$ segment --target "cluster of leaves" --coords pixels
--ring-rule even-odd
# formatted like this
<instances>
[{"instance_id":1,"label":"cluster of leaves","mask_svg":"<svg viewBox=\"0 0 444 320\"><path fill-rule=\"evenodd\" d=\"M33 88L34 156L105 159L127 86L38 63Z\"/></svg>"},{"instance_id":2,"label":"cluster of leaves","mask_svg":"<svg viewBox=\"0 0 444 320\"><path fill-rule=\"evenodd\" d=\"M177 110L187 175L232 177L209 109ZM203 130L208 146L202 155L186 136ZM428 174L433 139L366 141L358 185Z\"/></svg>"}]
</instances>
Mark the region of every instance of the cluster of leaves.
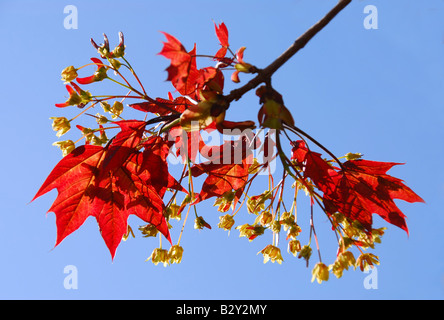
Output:
<instances>
[{"instance_id":1,"label":"cluster of leaves","mask_svg":"<svg viewBox=\"0 0 444 320\"><path fill-rule=\"evenodd\" d=\"M122 33L118 45L111 51L107 36L100 46L91 41L101 58L91 58L92 63L78 68L69 65L61 74L70 97L64 102L55 105L59 108L74 106L82 110L72 119L53 117L53 128L59 137L70 131L72 123L82 114L96 118L97 128L87 128L77 125L82 135L78 141L66 140L57 142L64 155L35 195L34 200L55 188L59 193L49 211L56 214L57 234L56 245L81 226L90 215L96 218L102 236L113 258L121 241L134 232L127 222L129 215L135 215L145 222L139 229L144 237L157 236L159 231L171 245L169 250L163 249L160 235L160 247L155 249L149 258L156 264L181 263L183 251L180 241L189 212L194 209L196 229L211 228L204 218L197 214L196 205L211 198L222 214L218 227L230 231L235 224L234 217L245 204L249 213L256 215L253 223L236 226L241 236L253 241L270 229L274 240L261 251L265 261L282 263L283 259L278 240L281 233L286 232L289 253L309 261L312 251L312 234L317 242L314 224L309 225L310 236L308 244L302 245L298 237L302 229L298 224L297 213L298 192L303 190L311 200L311 215L315 204L322 208L339 240L337 258L329 267L320 260L313 269L313 278L320 282L328 279L330 271L340 278L344 269L357 266L362 270L378 262L378 257L362 251L378 243L385 230L373 228L372 215L377 214L390 223L408 231L404 215L392 200L399 199L411 202L423 201L400 180L386 174L396 163L363 160L359 154L347 154L343 163L321 144L297 127L281 96L272 86L268 78L256 91L260 105L258 113L259 131L254 131L255 121L236 122L225 120L227 111L234 99L224 93L225 73L230 71L232 83L240 83L239 74L261 74L261 69L244 61L244 46L233 53L230 47L227 27L222 23L214 27L220 46L215 55L197 55L196 44L190 52L172 35L163 32L166 39L159 54L171 61L166 71L178 97L168 92L168 98L152 98L146 92L135 71L125 57L125 45ZM125 94L94 95L83 87L102 81L111 81L129 91ZM231 135L235 138L214 146L206 145L202 136L203 132ZM249 191L261 172L269 175L269 183L264 193L252 196ZM141 112L143 120L123 119L124 103L129 99L138 100L126 106ZM172 176L167 157L176 157L182 160L183 168L179 177ZM171 231L170 219L183 220L184 224L174 246ZM269 164L276 159L282 164L282 177L276 185ZM90 65L97 67L94 75L79 78L78 71ZM332 158L326 160L321 154L309 149L309 140ZM197 68L197 58L209 59L214 66ZM289 187L294 196L291 205L285 204L283 197ZM123 73L124 68L132 75L138 86L133 86ZM200 191L196 191L196 177L204 176ZM350 250L354 246L361 254L356 260ZM110 140L106 134L113 130L119 131ZM99 112L94 115L85 112L100 107ZM265 156L261 160L254 155L259 152ZM259 139L259 132L265 133L264 139ZM198 155L206 161L197 161ZM188 188L181 186L186 180ZM289 139L285 145L282 140Z\"/></svg>"}]
</instances>

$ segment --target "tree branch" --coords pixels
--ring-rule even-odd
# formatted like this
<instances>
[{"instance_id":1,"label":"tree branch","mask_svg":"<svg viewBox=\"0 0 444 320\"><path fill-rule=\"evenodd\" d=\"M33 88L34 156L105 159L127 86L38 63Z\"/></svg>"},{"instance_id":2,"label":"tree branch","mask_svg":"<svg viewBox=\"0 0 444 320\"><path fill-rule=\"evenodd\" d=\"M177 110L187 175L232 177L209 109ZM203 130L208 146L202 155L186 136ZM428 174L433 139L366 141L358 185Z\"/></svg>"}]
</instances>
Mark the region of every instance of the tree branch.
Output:
<instances>
[{"instance_id":1,"label":"tree branch","mask_svg":"<svg viewBox=\"0 0 444 320\"><path fill-rule=\"evenodd\" d=\"M264 69L260 70L258 75L243 86L237 89L232 90L225 98L228 103L239 100L245 93L255 88L260 84L269 80L276 70L277 70L294 55L301 49L320 31L341 11L353 0L340 0L334 8L296 40L293 44L272 63Z\"/></svg>"}]
</instances>

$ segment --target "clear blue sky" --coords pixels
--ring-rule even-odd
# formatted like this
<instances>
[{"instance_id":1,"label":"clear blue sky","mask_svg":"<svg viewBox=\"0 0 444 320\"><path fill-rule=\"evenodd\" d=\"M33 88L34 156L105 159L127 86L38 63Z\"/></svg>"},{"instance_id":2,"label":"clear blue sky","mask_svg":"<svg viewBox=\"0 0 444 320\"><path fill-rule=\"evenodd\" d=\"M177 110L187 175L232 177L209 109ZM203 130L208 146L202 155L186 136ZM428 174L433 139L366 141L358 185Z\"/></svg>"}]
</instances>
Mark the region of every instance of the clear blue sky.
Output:
<instances>
[{"instance_id":1,"label":"clear blue sky","mask_svg":"<svg viewBox=\"0 0 444 320\"><path fill-rule=\"evenodd\" d=\"M397 203L406 216L411 236L377 218L375 224L388 227L382 243L372 252L380 256L381 264L378 268L378 289L367 290L363 284L366 274L348 270L339 281L334 277L322 284L311 283L311 268L316 256L308 269L302 261L287 254L285 245L282 250L285 261L282 265L262 262L262 257L255 254L270 242L270 236L250 243L233 229L230 235L217 227L219 214L212 206L212 200L198 207L200 213L213 226L212 230L195 231L189 222L181 243L185 250L182 264L165 267L144 261L159 242L139 236L121 244L113 263L93 217L53 250L56 237L55 215L46 212L56 197L55 191L29 204L39 187L61 156L60 151L51 144L56 140L49 117L66 115L53 104L65 101L66 91L60 79L60 72L65 66L86 64L95 53L88 40L92 37L101 44L103 32L115 43L120 30L126 35L127 55L151 95L165 97L172 88L165 80L168 61L157 54L164 39L160 31L172 33L190 50L195 42L199 53L213 53L218 49L212 21L227 23L233 50L246 45L245 60L264 68L335 4L335 0L261 1L69 1L0 1L0 10L2 124L0 130L2 142L0 197L0 298L7 299L428 299L442 299L444 295L443 225L444 175L442 170L444 127L443 95L444 45L444 1L372 0L355 1L274 76L273 85L283 96L299 127L314 136L337 155L360 151L367 159L406 163L388 172L402 179L426 200L426 204ZM227 117L234 120L256 119L258 101L253 92L232 106ZM78 30L68 30L63 26L65 5L75 5L78 10ZM378 30L364 29L364 7L370 4L378 8ZM78 290L64 289L64 267L74 265L78 271ZM322 247L329 248L329 225L318 211L317 230ZM323 258L329 263L334 259L334 251L325 250ZM136 230L141 221L131 217L129 222ZM301 216L310 214L306 206L300 210ZM246 222L253 219L243 210Z\"/></svg>"}]
</instances>

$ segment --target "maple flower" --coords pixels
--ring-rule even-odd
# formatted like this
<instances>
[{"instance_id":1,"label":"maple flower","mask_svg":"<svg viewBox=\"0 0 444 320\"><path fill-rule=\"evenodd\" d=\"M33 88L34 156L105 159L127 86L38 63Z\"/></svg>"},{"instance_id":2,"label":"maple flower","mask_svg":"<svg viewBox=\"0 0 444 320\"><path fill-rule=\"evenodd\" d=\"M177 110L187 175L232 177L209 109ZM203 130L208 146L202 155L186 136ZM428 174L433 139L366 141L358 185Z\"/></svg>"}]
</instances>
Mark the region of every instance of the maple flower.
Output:
<instances>
[{"instance_id":1,"label":"maple flower","mask_svg":"<svg viewBox=\"0 0 444 320\"><path fill-rule=\"evenodd\" d=\"M272 214L271 213L267 211L263 211L255 220L255 224L259 223L263 226L265 226L271 223L273 218Z\"/></svg>"},{"instance_id":2,"label":"maple flower","mask_svg":"<svg viewBox=\"0 0 444 320\"><path fill-rule=\"evenodd\" d=\"M50 119L53 119L52 127L54 131L58 131L57 132L56 136L59 137L66 133L67 132L71 129L70 122L66 117L50 117Z\"/></svg>"},{"instance_id":3,"label":"maple flower","mask_svg":"<svg viewBox=\"0 0 444 320\"><path fill-rule=\"evenodd\" d=\"M173 245L170 249L168 253L169 259L170 257L170 262L173 263L179 264L181 262L183 254L183 249L181 246L177 245Z\"/></svg>"},{"instance_id":4,"label":"maple flower","mask_svg":"<svg viewBox=\"0 0 444 320\"><path fill-rule=\"evenodd\" d=\"M297 253L301 251L301 245L299 240L297 240L293 239L288 242L288 246L287 251L295 256L297 255Z\"/></svg>"},{"instance_id":5,"label":"maple flower","mask_svg":"<svg viewBox=\"0 0 444 320\"><path fill-rule=\"evenodd\" d=\"M168 219L172 219L181 220L181 206L177 205L176 203L172 203L165 209L166 213L165 215Z\"/></svg>"},{"instance_id":6,"label":"maple flower","mask_svg":"<svg viewBox=\"0 0 444 320\"><path fill-rule=\"evenodd\" d=\"M376 256L370 253L362 253L358 258L356 261L356 267L360 266L358 267L362 270L360 271L368 270L376 264L379 265L379 258Z\"/></svg>"},{"instance_id":7,"label":"maple flower","mask_svg":"<svg viewBox=\"0 0 444 320\"><path fill-rule=\"evenodd\" d=\"M271 199L272 195L271 191L267 190L262 193L262 194L255 196L250 197L247 201L247 208L248 212L252 213L257 214L262 211L265 207L264 203L265 203L266 200Z\"/></svg>"},{"instance_id":8,"label":"maple flower","mask_svg":"<svg viewBox=\"0 0 444 320\"><path fill-rule=\"evenodd\" d=\"M69 66L62 70L61 76L62 74L62 79L60 80L64 81L64 84L66 84L72 81L77 78L78 74L77 73L78 68L77 70L74 66Z\"/></svg>"},{"instance_id":9,"label":"maple flower","mask_svg":"<svg viewBox=\"0 0 444 320\"><path fill-rule=\"evenodd\" d=\"M301 228L295 223L288 229L287 234L287 239L291 238L294 239L298 236L301 231Z\"/></svg>"},{"instance_id":10,"label":"maple flower","mask_svg":"<svg viewBox=\"0 0 444 320\"><path fill-rule=\"evenodd\" d=\"M75 149L75 145L73 141L71 140L67 140L63 141L60 141L53 143L53 145L59 147L61 150L63 154L63 156L65 156L67 155Z\"/></svg>"},{"instance_id":11,"label":"maple flower","mask_svg":"<svg viewBox=\"0 0 444 320\"><path fill-rule=\"evenodd\" d=\"M112 118L115 119L120 116L120 115L123 111L124 107L122 103L119 101L115 101L110 109L110 113L112 113Z\"/></svg>"},{"instance_id":12,"label":"maple flower","mask_svg":"<svg viewBox=\"0 0 444 320\"><path fill-rule=\"evenodd\" d=\"M264 263L267 263L270 259L272 263L277 262L280 264L281 264L283 260L280 249L278 247L271 245L267 245L264 249L257 253L262 253L264 257Z\"/></svg>"},{"instance_id":13,"label":"maple flower","mask_svg":"<svg viewBox=\"0 0 444 320\"><path fill-rule=\"evenodd\" d=\"M157 236L158 230L155 225L151 224L147 224L147 225L139 227L139 229L142 233L144 238L145 237L155 237Z\"/></svg>"},{"instance_id":14,"label":"maple flower","mask_svg":"<svg viewBox=\"0 0 444 320\"><path fill-rule=\"evenodd\" d=\"M347 271L350 266L355 266L356 262L352 252L348 251L346 251L340 253L333 264L329 266L329 271L330 269L337 278L338 278L342 277L343 271L345 268Z\"/></svg>"},{"instance_id":15,"label":"maple flower","mask_svg":"<svg viewBox=\"0 0 444 320\"><path fill-rule=\"evenodd\" d=\"M290 213L291 212L284 212L281 217L279 221L284 228L284 231L286 231L294 225L296 224L295 219L295 215Z\"/></svg>"},{"instance_id":16,"label":"maple flower","mask_svg":"<svg viewBox=\"0 0 444 320\"><path fill-rule=\"evenodd\" d=\"M195 221L194 228L197 229L201 230L205 227L209 229L211 229L211 226L204 220L202 216L200 216L195 219Z\"/></svg>"},{"instance_id":17,"label":"maple flower","mask_svg":"<svg viewBox=\"0 0 444 320\"><path fill-rule=\"evenodd\" d=\"M264 226L256 225L245 224L240 226L236 227L240 232L240 236L238 237L246 237L248 238L250 242L256 238L258 236L263 234L265 230Z\"/></svg>"},{"instance_id":18,"label":"maple flower","mask_svg":"<svg viewBox=\"0 0 444 320\"><path fill-rule=\"evenodd\" d=\"M159 263L163 263L164 267L166 267L169 263L169 255L167 250L165 249L159 248L155 248L152 253L150 257L145 261L147 261L151 259L154 264L156 265Z\"/></svg>"},{"instance_id":19,"label":"maple flower","mask_svg":"<svg viewBox=\"0 0 444 320\"><path fill-rule=\"evenodd\" d=\"M322 281L328 281L329 277L329 272L328 268L324 263L320 262L316 264L312 271L312 282L316 279L318 283L322 283Z\"/></svg>"},{"instance_id":20,"label":"maple flower","mask_svg":"<svg viewBox=\"0 0 444 320\"><path fill-rule=\"evenodd\" d=\"M227 214L223 216L220 216L220 221L218 225L218 227L223 229L226 231L230 231L235 222L233 216L229 214Z\"/></svg>"},{"instance_id":21,"label":"maple flower","mask_svg":"<svg viewBox=\"0 0 444 320\"><path fill-rule=\"evenodd\" d=\"M308 245L304 245L300 251L298 257L298 258L302 258L306 260L308 262L309 258L310 259L312 252L312 251L311 247Z\"/></svg>"},{"instance_id":22,"label":"maple flower","mask_svg":"<svg viewBox=\"0 0 444 320\"><path fill-rule=\"evenodd\" d=\"M214 206L219 206L217 211L224 212L228 211L234 200L236 192L231 190L226 192L222 195L223 196L218 197L213 205Z\"/></svg>"},{"instance_id":23,"label":"maple flower","mask_svg":"<svg viewBox=\"0 0 444 320\"><path fill-rule=\"evenodd\" d=\"M107 67L104 65L102 61L96 58L91 58L92 61L97 65L97 69L93 75L86 77L81 78L77 78L77 82L83 85L89 84L95 82L101 81L107 77L106 70L107 72Z\"/></svg>"}]
</instances>

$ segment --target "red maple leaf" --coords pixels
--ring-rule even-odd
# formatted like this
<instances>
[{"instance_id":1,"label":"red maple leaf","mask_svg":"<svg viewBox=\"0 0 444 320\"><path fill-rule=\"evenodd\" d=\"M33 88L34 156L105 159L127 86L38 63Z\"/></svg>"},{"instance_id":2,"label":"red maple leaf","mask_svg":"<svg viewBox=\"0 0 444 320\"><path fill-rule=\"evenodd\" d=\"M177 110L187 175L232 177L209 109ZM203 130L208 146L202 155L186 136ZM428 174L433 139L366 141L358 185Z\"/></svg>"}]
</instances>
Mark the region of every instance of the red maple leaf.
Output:
<instances>
[{"instance_id":1,"label":"red maple leaf","mask_svg":"<svg viewBox=\"0 0 444 320\"><path fill-rule=\"evenodd\" d=\"M305 178L309 178L318 189L323 192L323 200L326 209L329 214L340 212L353 221L358 220L367 231L371 231L372 225L372 214L377 214L390 223L399 227L408 233L405 216L392 200L399 199L411 202L423 202L423 200L400 180L385 173L397 163L372 161L364 160L350 160L342 164L340 169L334 167L321 157L321 154L308 150L303 141L293 141L292 160L296 160L297 165L301 167Z\"/></svg>"},{"instance_id":2,"label":"red maple leaf","mask_svg":"<svg viewBox=\"0 0 444 320\"><path fill-rule=\"evenodd\" d=\"M415 193L399 179L386 174L387 170L400 163L382 162L363 160L351 160L346 162L342 165L343 169L339 173L332 178L335 182L336 186L334 190L324 193L323 201L329 213L340 212L352 220L356 220L360 222L366 230L370 231L372 224L372 214L377 214L390 223L399 227L408 233L407 225L405 220L405 216L397 206L393 200L398 199L413 203L414 202L424 202L424 200Z\"/></svg>"},{"instance_id":3,"label":"red maple leaf","mask_svg":"<svg viewBox=\"0 0 444 320\"><path fill-rule=\"evenodd\" d=\"M292 152L292 160L296 160L297 164L301 168L305 178L310 178L311 180L318 189L324 193L335 188L335 184L331 177L337 174L333 167L326 161L321 157L321 154L311 151L307 148L304 142L299 140L292 143L293 147Z\"/></svg>"},{"instance_id":4,"label":"red maple leaf","mask_svg":"<svg viewBox=\"0 0 444 320\"><path fill-rule=\"evenodd\" d=\"M192 95L195 91L195 84L196 80L199 75L196 65L196 46L188 53L185 48L178 39L164 32L162 32L168 40L164 42L164 46L159 54L169 59L171 62L170 66L167 68L168 76L167 80L171 82L181 95Z\"/></svg>"},{"instance_id":5,"label":"red maple leaf","mask_svg":"<svg viewBox=\"0 0 444 320\"><path fill-rule=\"evenodd\" d=\"M122 129L116 136L112 142L104 148L99 146L87 145L78 147L59 162L49 175L35 196L33 200L54 189L58 190L58 195L49 211L56 213L57 235L56 246L67 236L79 228L89 216L95 216L103 238L114 259L116 249L127 230L127 219L129 215L134 214L143 220L156 226L171 243L171 240L166 221L163 215L163 202L162 197L156 189L149 173L159 169L154 165L148 166L146 162L152 159L143 156L143 152L137 150L144 128L145 123L140 121L122 121L117 123Z\"/></svg>"},{"instance_id":6,"label":"red maple leaf","mask_svg":"<svg viewBox=\"0 0 444 320\"><path fill-rule=\"evenodd\" d=\"M229 141L220 146L211 148L207 154L211 157L211 161L201 164L194 165L191 169L191 174L196 177L205 173L209 175L204 182L200 193L196 201L196 203L215 196L219 197L232 190L237 191L242 191L248 181L249 169L253 161L253 155L247 146L247 137L243 137L237 141ZM238 201L235 198L235 203ZM240 194L237 192L237 196Z\"/></svg>"}]
</instances>

